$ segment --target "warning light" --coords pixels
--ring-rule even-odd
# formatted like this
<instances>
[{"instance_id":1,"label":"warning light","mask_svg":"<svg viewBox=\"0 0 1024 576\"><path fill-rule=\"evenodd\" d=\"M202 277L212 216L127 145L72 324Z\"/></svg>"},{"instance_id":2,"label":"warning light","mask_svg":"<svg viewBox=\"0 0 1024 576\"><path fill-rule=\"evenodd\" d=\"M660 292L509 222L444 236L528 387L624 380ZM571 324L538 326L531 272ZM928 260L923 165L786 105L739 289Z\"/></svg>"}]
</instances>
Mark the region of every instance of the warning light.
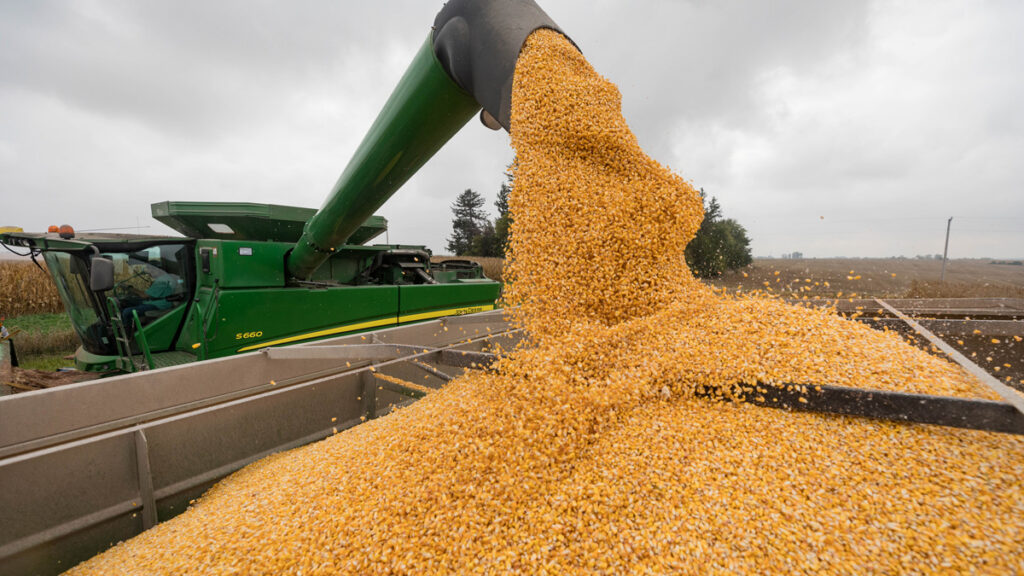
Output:
<instances>
[{"instance_id":1,"label":"warning light","mask_svg":"<svg viewBox=\"0 0 1024 576\"><path fill-rule=\"evenodd\" d=\"M50 225L48 228L47 232L50 233L58 233L60 228L56 225Z\"/></svg>"},{"instance_id":2,"label":"warning light","mask_svg":"<svg viewBox=\"0 0 1024 576\"><path fill-rule=\"evenodd\" d=\"M60 225L59 232L60 238L67 239L71 239L75 237L75 233L73 228L69 225Z\"/></svg>"}]
</instances>

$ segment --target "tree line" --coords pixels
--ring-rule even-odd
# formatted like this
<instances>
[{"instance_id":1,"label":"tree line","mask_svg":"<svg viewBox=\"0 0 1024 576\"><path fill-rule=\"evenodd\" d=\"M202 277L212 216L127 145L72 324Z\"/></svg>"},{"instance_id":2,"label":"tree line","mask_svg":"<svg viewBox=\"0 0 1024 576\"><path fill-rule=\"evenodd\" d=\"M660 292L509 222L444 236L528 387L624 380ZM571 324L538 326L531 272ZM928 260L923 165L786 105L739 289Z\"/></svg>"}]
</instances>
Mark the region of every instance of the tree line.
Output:
<instances>
[{"instance_id":1,"label":"tree line","mask_svg":"<svg viewBox=\"0 0 1024 576\"><path fill-rule=\"evenodd\" d=\"M511 221L508 204L513 179L510 170L501 185L494 205L499 216L492 222L484 207L487 202L483 195L471 189L464 190L451 206L454 217L452 221L452 233L447 242L447 251L456 256L504 257ZM708 198L702 188L700 193L704 207L704 218L696 235L685 249L686 263L697 277L708 278L717 276L728 270L734 270L752 264L750 240L744 227L732 218L723 218L720 204L714 196Z\"/></svg>"},{"instance_id":2,"label":"tree line","mask_svg":"<svg viewBox=\"0 0 1024 576\"><path fill-rule=\"evenodd\" d=\"M454 217L452 221L452 235L448 238L447 249L453 255L466 256L503 257L511 221L508 203L512 179L511 173L506 173L506 179L501 185L494 205L499 213L493 223L483 208L486 203L484 196L471 189L467 189L458 196L451 207Z\"/></svg>"},{"instance_id":3,"label":"tree line","mask_svg":"<svg viewBox=\"0 0 1024 576\"><path fill-rule=\"evenodd\" d=\"M702 188L700 193L704 206L704 218L695 236L687 246L685 252L686 261L693 274L700 278L710 278L718 276L727 271L749 266L752 262L749 238L745 228L734 219L722 217L721 207L714 196L708 198Z\"/></svg>"}]
</instances>

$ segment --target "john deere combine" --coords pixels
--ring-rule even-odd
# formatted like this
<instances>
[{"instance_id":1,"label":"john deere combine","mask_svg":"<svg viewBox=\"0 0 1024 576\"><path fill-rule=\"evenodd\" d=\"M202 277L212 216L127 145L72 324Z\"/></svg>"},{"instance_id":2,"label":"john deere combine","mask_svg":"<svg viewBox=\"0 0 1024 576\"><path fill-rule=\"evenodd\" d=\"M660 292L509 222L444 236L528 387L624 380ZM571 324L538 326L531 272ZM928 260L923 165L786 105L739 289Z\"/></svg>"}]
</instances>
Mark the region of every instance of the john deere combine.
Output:
<instances>
[{"instance_id":1,"label":"john deere combine","mask_svg":"<svg viewBox=\"0 0 1024 576\"><path fill-rule=\"evenodd\" d=\"M501 285L483 277L479 266L469 263L431 265L429 252L424 246L365 245L386 230L386 220L376 215L364 220L340 242L330 242L324 262L303 271L301 276L289 272L286 261L316 210L284 206L233 203L164 202L152 205L153 216L185 236L177 237L74 235L72 231L41 234L14 233L0 236L0 241L41 253L82 343L75 356L80 370L132 372L144 367L155 368L235 354L268 346L289 344L438 317L493 309Z\"/></svg>"}]
</instances>

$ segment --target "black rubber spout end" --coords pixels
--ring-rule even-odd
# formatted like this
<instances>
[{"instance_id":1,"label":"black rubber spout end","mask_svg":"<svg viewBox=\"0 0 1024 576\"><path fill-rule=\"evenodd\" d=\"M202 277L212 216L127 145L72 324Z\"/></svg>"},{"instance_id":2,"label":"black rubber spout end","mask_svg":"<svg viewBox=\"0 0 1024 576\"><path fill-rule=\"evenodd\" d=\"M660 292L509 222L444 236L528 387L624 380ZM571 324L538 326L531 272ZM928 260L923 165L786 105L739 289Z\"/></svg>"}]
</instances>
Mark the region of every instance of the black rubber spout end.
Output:
<instances>
[{"instance_id":1,"label":"black rubber spout end","mask_svg":"<svg viewBox=\"0 0 1024 576\"><path fill-rule=\"evenodd\" d=\"M528 36L537 29L548 28L556 31L572 41L533 0L449 0L437 15L433 28L433 49L443 69L460 87L472 95L491 118L508 131L511 125L511 101L513 77L518 56Z\"/></svg>"}]
</instances>

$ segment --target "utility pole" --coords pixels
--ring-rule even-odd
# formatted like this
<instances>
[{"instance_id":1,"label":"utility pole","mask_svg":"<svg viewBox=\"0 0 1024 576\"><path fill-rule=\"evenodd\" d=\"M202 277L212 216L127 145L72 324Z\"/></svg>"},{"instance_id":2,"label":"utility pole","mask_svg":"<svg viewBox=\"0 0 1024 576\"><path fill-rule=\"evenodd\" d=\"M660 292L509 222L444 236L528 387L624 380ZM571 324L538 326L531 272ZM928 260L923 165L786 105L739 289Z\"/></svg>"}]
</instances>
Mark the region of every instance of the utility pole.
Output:
<instances>
[{"instance_id":1,"label":"utility pole","mask_svg":"<svg viewBox=\"0 0 1024 576\"><path fill-rule=\"evenodd\" d=\"M942 267L940 277L940 284L944 282L944 277L946 266L947 260L949 239L951 224L953 217L949 217L947 223L947 227L943 257Z\"/></svg>"}]
</instances>

